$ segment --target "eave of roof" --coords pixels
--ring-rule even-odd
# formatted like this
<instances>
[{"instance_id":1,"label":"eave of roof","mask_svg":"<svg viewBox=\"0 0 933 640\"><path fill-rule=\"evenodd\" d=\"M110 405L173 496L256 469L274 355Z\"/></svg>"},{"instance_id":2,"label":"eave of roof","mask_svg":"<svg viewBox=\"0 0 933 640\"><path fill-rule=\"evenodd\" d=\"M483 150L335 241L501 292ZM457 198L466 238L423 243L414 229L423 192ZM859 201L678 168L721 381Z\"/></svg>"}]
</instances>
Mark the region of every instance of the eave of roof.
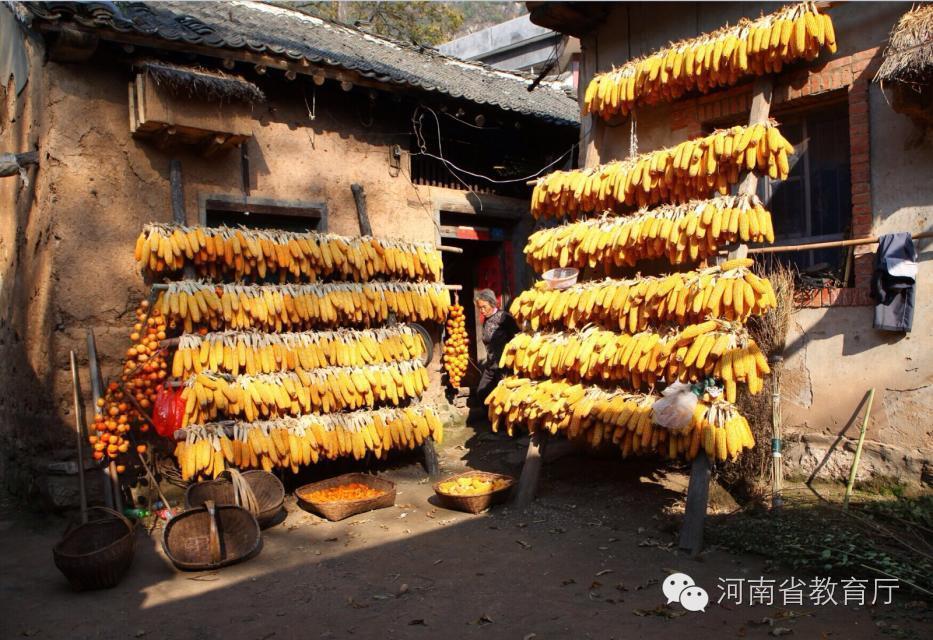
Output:
<instances>
[{"instance_id":1,"label":"eave of roof","mask_svg":"<svg viewBox=\"0 0 933 640\"><path fill-rule=\"evenodd\" d=\"M95 31L104 39L125 34L144 38L157 48L160 41L183 47L248 52L270 56L286 61L346 70L379 83L408 87L494 107L565 126L578 126L579 109L576 101L555 84L542 83L532 93L527 90L530 81L519 75L498 70L481 63L467 62L446 56L433 49L398 42L292 10L262 3L234 0L229 2L203 2L169 1L155 3L69 2L28 3L24 6L33 20L50 24L74 23L78 27Z\"/></svg>"}]
</instances>

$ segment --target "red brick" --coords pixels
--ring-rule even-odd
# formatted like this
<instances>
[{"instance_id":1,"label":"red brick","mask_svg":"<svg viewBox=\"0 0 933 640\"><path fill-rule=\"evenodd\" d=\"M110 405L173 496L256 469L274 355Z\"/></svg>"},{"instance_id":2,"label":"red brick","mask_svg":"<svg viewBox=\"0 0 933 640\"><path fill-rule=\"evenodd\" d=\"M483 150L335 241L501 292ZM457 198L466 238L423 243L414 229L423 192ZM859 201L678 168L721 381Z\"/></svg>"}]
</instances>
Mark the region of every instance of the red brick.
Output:
<instances>
[{"instance_id":1,"label":"red brick","mask_svg":"<svg viewBox=\"0 0 933 640\"><path fill-rule=\"evenodd\" d=\"M852 194L870 193L870 182L862 182L852 183Z\"/></svg>"},{"instance_id":2,"label":"red brick","mask_svg":"<svg viewBox=\"0 0 933 640\"><path fill-rule=\"evenodd\" d=\"M821 92L823 88L822 85L822 74L811 74L809 82L810 94L816 94Z\"/></svg>"},{"instance_id":3,"label":"red brick","mask_svg":"<svg viewBox=\"0 0 933 640\"><path fill-rule=\"evenodd\" d=\"M850 115L868 113L869 107L867 100L860 100L856 101L850 100L849 109Z\"/></svg>"},{"instance_id":4,"label":"red brick","mask_svg":"<svg viewBox=\"0 0 933 640\"><path fill-rule=\"evenodd\" d=\"M795 297L795 306L802 308L819 308L821 305L821 289L812 289L814 290L802 291Z\"/></svg>"},{"instance_id":5,"label":"red brick","mask_svg":"<svg viewBox=\"0 0 933 640\"><path fill-rule=\"evenodd\" d=\"M851 114L849 120L850 128L857 129L861 129L863 128L868 129L869 121L869 115L867 111L867 112Z\"/></svg>"},{"instance_id":6,"label":"red brick","mask_svg":"<svg viewBox=\"0 0 933 640\"><path fill-rule=\"evenodd\" d=\"M868 182L870 179L870 171L869 167L865 166L861 166L857 167L851 167L851 178L852 182Z\"/></svg>"},{"instance_id":7,"label":"red brick","mask_svg":"<svg viewBox=\"0 0 933 640\"><path fill-rule=\"evenodd\" d=\"M841 289L836 287L827 287L822 290L822 304L824 307L835 306L840 296Z\"/></svg>"},{"instance_id":8,"label":"red brick","mask_svg":"<svg viewBox=\"0 0 933 640\"><path fill-rule=\"evenodd\" d=\"M852 219L852 224L853 232L859 234L868 233L871 231L872 223L872 215L870 214L859 214L857 215L853 214Z\"/></svg>"},{"instance_id":9,"label":"red brick","mask_svg":"<svg viewBox=\"0 0 933 640\"><path fill-rule=\"evenodd\" d=\"M852 153L860 153L868 151L869 147L869 142L867 137L855 136L850 141L850 149Z\"/></svg>"},{"instance_id":10,"label":"red brick","mask_svg":"<svg viewBox=\"0 0 933 640\"><path fill-rule=\"evenodd\" d=\"M856 154L850 151L850 163L865 162L870 162L870 157L868 153L864 153Z\"/></svg>"},{"instance_id":11,"label":"red brick","mask_svg":"<svg viewBox=\"0 0 933 640\"><path fill-rule=\"evenodd\" d=\"M861 204L852 206L852 211L851 213L853 217L856 216L868 215L871 216L872 212L871 206L866 204Z\"/></svg>"},{"instance_id":12,"label":"red brick","mask_svg":"<svg viewBox=\"0 0 933 640\"><path fill-rule=\"evenodd\" d=\"M853 306L855 299L855 288L845 287L838 289L839 294L834 305L835 306Z\"/></svg>"},{"instance_id":13,"label":"red brick","mask_svg":"<svg viewBox=\"0 0 933 640\"><path fill-rule=\"evenodd\" d=\"M854 193L852 196L852 205L865 204L870 204L871 198L871 193Z\"/></svg>"}]
</instances>

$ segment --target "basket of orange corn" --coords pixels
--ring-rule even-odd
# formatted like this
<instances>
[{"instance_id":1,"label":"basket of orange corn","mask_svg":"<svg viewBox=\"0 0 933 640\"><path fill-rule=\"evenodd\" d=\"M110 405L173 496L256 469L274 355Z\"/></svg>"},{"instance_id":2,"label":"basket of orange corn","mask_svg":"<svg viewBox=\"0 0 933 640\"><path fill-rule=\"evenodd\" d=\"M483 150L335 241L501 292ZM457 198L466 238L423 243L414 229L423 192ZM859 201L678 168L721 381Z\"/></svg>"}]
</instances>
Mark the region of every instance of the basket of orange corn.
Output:
<instances>
[{"instance_id":1,"label":"basket of orange corn","mask_svg":"<svg viewBox=\"0 0 933 640\"><path fill-rule=\"evenodd\" d=\"M294 492L301 507L318 514L331 521L338 521L357 514L388 507L395 505L396 493L395 483L381 478L360 473L349 473L322 481L302 486Z\"/></svg>"}]
</instances>

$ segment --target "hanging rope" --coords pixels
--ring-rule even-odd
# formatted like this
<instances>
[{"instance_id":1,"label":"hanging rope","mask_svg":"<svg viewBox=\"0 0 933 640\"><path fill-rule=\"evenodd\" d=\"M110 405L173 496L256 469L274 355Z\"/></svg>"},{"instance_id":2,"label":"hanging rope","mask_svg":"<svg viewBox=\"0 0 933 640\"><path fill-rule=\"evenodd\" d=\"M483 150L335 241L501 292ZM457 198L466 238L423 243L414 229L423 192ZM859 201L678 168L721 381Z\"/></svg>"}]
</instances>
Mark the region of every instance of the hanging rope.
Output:
<instances>
[{"instance_id":1,"label":"hanging rope","mask_svg":"<svg viewBox=\"0 0 933 640\"><path fill-rule=\"evenodd\" d=\"M637 121L636 111L633 109L631 113L630 124L630 159L636 157L638 153Z\"/></svg>"}]
</instances>

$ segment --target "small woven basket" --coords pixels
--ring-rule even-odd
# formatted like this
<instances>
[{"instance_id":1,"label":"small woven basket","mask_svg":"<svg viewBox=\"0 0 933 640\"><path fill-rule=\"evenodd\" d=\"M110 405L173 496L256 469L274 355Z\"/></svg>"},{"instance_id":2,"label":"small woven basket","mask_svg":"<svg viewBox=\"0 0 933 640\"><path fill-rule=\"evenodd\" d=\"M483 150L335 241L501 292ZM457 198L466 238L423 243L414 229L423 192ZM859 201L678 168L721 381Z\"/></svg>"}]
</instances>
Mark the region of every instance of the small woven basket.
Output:
<instances>
[{"instance_id":1,"label":"small woven basket","mask_svg":"<svg viewBox=\"0 0 933 640\"><path fill-rule=\"evenodd\" d=\"M76 590L85 590L111 588L117 585L132 563L135 549L135 526L119 512L105 507L92 507L87 511L96 510L103 511L111 517L87 522L71 529L53 549L54 563Z\"/></svg>"},{"instance_id":2,"label":"small woven basket","mask_svg":"<svg viewBox=\"0 0 933 640\"><path fill-rule=\"evenodd\" d=\"M511 489L514 484L514 480L511 476L479 471L470 471L455 475L434 484L433 488L440 501L446 508L475 514L479 513L492 506L507 501ZM491 481L500 480L506 480L507 484L501 488L484 494L473 496L459 496L443 492L439 487L443 482L455 481L462 477L478 477L482 479Z\"/></svg>"},{"instance_id":3,"label":"small woven basket","mask_svg":"<svg viewBox=\"0 0 933 640\"><path fill-rule=\"evenodd\" d=\"M192 484L187 488L185 496L186 507L191 508L203 505L208 500L213 500L218 506L225 505L241 506L248 509L256 518L261 528L266 528L272 524L284 506L285 490L280 480L274 474L261 470L253 470L240 473L237 469L228 468L216 479ZM229 479L221 476L228 475Z\"/></svg>"},{"instance_id":4,"label":"small woven basket","mask_svg":"<svg viewBox=\"0 0 933 640\"><path fill-rule=\"evenodd\" d=\"M316 513L331 521L338 521L357 514L388 507L395 505L396 493L396 486L393 482L373 476L359 473L349 473L326 480L302 486L295 491L299 505ZM360 483L377 490L383 491L383 495L368 499L348 501L341 501L319 502L306 499L306 496L316 491L333 488L352 483Z\"/></svg>"},{"instance_id":5,"label":"small woven basket","mask_svg":"<svg viewBox=\"0 0 933 640\"><path fill-rule=\"evenodd\" d=\"M259 552L261 539L260 528L254 516L244 508L233 506L215 506L212 500L207 500L203 506L187 510L167 522L163 531L162 542L163 550L177 568L191 571L215 569L233 564L250 558Z\"/></svg>"}]
</instances>

